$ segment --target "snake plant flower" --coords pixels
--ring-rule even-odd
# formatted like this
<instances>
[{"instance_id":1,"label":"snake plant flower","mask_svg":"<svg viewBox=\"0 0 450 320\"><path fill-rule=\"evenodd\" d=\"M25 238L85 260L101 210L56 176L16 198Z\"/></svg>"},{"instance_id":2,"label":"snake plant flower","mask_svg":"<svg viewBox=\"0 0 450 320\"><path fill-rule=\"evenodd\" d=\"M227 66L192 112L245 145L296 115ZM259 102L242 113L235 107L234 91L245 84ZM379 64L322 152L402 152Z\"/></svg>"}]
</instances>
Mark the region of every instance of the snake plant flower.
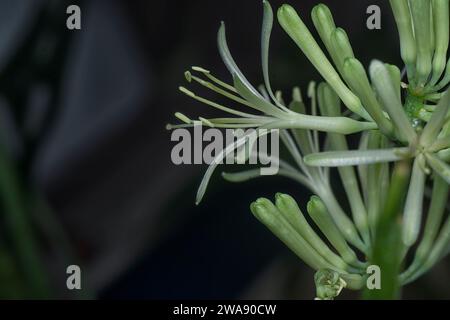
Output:
<instances>
[{"instance_id":1,"label":"snake plant flower","mask_svg":"<svg viewBox=\"0 0 450 320\"><path fill-rule=\"evenodd\" d=\"M401 285L411 282L427 271L450 251L450 218L445 215L450 181L450 100L450 61L446 63L449 40L449 0L390 0L400 38L401 56L405 65L404 79L400 70L404 66L396 66L373 59L367 71L357 58L346 32L337 26L327 5L319 4L312 11L313 24L327 52L323 51L294 8L286 4L278 8L277 17L280 25L325 80L318 84L311 82L307 91L308 101L304 100L299 88L294 87L289 103L285 103L280 91L273 91L269 78L269 45L274 16L270 4L265 0L261 37L261 53L263 84L256 89L245 77L232 57L226 41L225 24L221 25L218 34L218 48L223 61L231 75L232 84L217 78L204 68L194 67L185 73L186 80L211 90L246 109L233 108L202 97L181 86L180 91L192 98L230 115L225 118L210 118L198 117L198 122L209 127L238 129L242 128L279 129L281 139L291 158L280 159L279 175L295 180L310 190L313 195L306 207L308 214L321 233L319 237L292 196L277 193L274 201L262 198L250 204L251 212L305 263L316 270L317 297L321 299L335 298L344 288L359 290L365 286L366 268L369 263L376 261L380 246L386 230L394 235L392 246L398 266L394 279ZM238 147L240 143L228 146L208 168L197 193L197 204L203 198L209 180L221 159ZM239 182L260 177L259 168L236 173L222 173L225 180ZM168 129L193 126L197 122L183 114L175 113L181 124L169 125ZM423 233L410 265L400 272L400 266L420 237L422 229ZM332 187L337 184L343 187L347 199L337 199ZM359 140L358 148L350 150L347 137L351 134ZM339 179L332 179L329 172L336 167ZM430 197L430 205L426 207L425 197ZM343 207L343 202L348 202L348 213ZM392 225L396 228L382 229Z\"/></svg>"},{"instance_id":2,"label":"snake plant flower","mask_svg":"<svg viewBox=\"0 0 450 320\"><path fill-rule=\"evenodd\" d=\"M314 278L316 285L316 300L331 300L338 296L344 287L345 288L347 284L334 270L326 269L322 269L315 274Z\"/></svg>"}]
</instances>

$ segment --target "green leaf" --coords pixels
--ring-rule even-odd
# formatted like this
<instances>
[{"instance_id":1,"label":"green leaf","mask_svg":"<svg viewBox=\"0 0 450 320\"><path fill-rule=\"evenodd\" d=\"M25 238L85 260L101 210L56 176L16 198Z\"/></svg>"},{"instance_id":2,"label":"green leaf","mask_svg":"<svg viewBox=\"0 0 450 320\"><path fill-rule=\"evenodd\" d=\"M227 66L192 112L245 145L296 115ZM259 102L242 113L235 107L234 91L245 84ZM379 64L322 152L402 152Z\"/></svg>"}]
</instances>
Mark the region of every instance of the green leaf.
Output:
<instances>
[{"instance_id":1,"label":"green leaf","mask_svg":"<svg viewBox=\"0 0 450 320\"><path fill-rule=\"evenodd\" d=\"M371 120L367 113L362 107L360 100L355 96L343 82L329 61L324 54L306 26L291 6L284 4L279 9L277 14L279 23L319 72L322 76L333 88L348 108L355 113L361 116L367 120Z\"/></svg>"},{"instance_id":2,"label":"green leaf","mask_svg":"<svg viewBox=\"0 0 450 320\"><path fill-rule=\"evenodd\" d=\"M267 89L269 95L277 106L286 111L289 111L284 105L280 103L273 93L270 82L269 69L269 55L270 39L273 23L273 12L270 4L268 1L264 0L263 5L264 10L262 27L261 36L261 47L262 67L265 86Z\"/></svg>"}]
</instances>

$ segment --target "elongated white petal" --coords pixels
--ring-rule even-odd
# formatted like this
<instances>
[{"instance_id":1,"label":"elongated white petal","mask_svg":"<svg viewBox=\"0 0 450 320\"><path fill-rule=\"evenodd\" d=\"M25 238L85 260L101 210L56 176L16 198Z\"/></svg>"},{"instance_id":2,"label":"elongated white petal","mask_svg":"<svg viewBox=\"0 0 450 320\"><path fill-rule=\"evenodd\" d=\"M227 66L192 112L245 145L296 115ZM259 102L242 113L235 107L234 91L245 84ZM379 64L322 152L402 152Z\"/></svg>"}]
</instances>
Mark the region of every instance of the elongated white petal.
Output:
<instances>
[{"instance_id":1,"label":"elongated white petal","mask_svg":"<svg viewBox=\"0 0 450 320\"><path fill-rule=\"evenodd\" d=\"M276 120L264 126L264 128L270 129L274 128L283 129L304 129L315 130L325 132L331 132L343 134L350 134L368 130L372 130L377 129L377 125L372 122L363 122L344 117L334 117L314 116L297 114L290 117L290 120Z\"/></svg>"},{"instance_id":2,"label":"elongated white petal","mask_svg":"<svg viewBox=\"0 0 450 320\"><path fill-rule=\"evenodd\" d=\"M341 151L333 151L311 154L304 157L304 161L307 165L312 166L330 167L351 166L384 162L391 162L400 160L411 157L410 149L405 147L405 148L380 149L378 150L363 150Z\"/></svg>"},{"instance_id":3,"label":"elongated white petal","mask_svg":"<svg viewBox=\"0 0 450 320\"><path fill-rule=\"evenodd\" d=\"M196 200L196 204L200 203L206 191L207 186L214 171L219 164L221 164L224 159L232 152L236 149L242 147L248 140L249 135L247 134L236 140L236 142L229 145L224 149L215 157L213 161L209 166L203 177L203 178L197 192ZM267 131L263 130L264 131L258 132L258 136L263 134L267 134Z\"/></svg>"},{"instance_id":4,"label":"elongated white petal","mask_svg":"<svg viewBox=\"0 0 450 320\"><path fill-rule=\"evenodd\" d=\"M254 94L262 98L258 91L254 88L246 78L238 67L230 53L226 40L225 25L224 23L221 23L218 33L217 39L219 51L223 61L229 71L232 75L236 75L247 88Z\"/></svg>"},{"instance_id":5,"label":"elongated white petal","mask_svg":"<svg viewBox=\"0 0 450 320\"><path fill-rule=\"evenodd\" d=\"M420 162L424 160L422 154L415 159L414 163L409 187L404 209L402 238L404 243L408 248L414 244L418 237L421 225L423 206L423 202L426 173L421 168Z\"/></svg>"},{"instance_id":6,"label":"elongated white petal","mask_svg":"<svg viewBox=\"0 0 450 320\"><path fill-rule=\"evenodd\" d=\"M233 74L234 81L234 85L239 94L252 105L252 107L261 111L269 115L277 117L282 117L286 115L286 113L273 105L258 94L256 95L243 83L241 78Z\"/></svg>"},{"instance_id":7,"label":"elongated white petal","mask_svg":"<svg viewBox=\"0 0 450 320\"><path fill-rule=\"evenodd\" d=\"M277 106L286 111L290 110L284 106L275 96L272 89L270 82L269 69L269 51L270 39L273 23L273 12L271 6L268 1L264 0L263 3L264 12L263 19L261 34L261 50L262 66L264 81L268 93L270 97L274 102Z\"/></svg>"}]
</instances>

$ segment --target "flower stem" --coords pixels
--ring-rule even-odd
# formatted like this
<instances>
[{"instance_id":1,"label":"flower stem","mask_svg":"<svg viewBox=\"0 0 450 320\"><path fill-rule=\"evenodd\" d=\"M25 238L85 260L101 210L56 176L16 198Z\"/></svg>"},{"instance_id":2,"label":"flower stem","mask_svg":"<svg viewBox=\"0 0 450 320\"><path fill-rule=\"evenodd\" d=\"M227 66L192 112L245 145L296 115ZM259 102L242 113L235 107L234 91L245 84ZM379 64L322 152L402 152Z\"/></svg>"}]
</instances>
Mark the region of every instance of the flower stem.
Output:
<instances>
[{"instance_id":1,"label":"flower stem","mask_svg":"<svg viewBox=\"0 0 450 320\"><path fill-rule=\"evenodd\" d=\"M399 223L399 218L402 210L410 175L410 164L406 161L396 162L393 173L387 200L378 222L374 246L370 259L370 264L379 266L381 273L381 288L371 290L367 288L363 294L364 299L398 299L400 296L400 285L398 276L400 271L401 259L403 247L401 240L401 227Z\"/></svg>"}]
</instances>

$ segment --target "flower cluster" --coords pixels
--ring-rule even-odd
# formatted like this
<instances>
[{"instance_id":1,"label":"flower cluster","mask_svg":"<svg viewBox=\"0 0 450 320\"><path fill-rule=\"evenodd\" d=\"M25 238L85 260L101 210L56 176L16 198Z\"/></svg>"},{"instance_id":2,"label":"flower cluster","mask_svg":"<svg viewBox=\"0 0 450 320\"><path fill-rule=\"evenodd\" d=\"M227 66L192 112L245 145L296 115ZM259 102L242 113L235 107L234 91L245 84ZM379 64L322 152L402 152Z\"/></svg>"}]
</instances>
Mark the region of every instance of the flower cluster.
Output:
<instances>
[{"instance_id":1,"label":"flower cluster","mask_svg":"<svg viewBox=\"0 0 450 320\"><path fill-rule=\"evenodd\" d=\"M444 215L448 199L450 176L450 95L448 88L450 81L450 62L447 58L449 39L449 0L390 0L400 38L401 56L405 66L403 74L397 66L373 60L367 71L356 57L345 31L336 26L328 6L319 3L312 11L313 23L328 54L323 51L303 21L291 6L285 4L279 8L277 16L279 23L325 80L317 86L312 82L307 90L311 108L306 107L299 88L293 88L291 101L286 104L280 92L273 91L269 79L269 42L274 19L271 6L267 1L263 1L264 13L261 37L261 55L264 84L255 88L240 71L227 46L224 23L218 31L218 45L221 56L233 79L232 85L216 78L207 70L197 67L185 73L188 82L195 82L249 109L244 112L201 97L181 86L180 91L201 102L232 115L227 118L199 119L205 126L221 128L254 128L279 129L281 138L293 161L281 160L279 174L297 181L308 188L314 195L306 206L308 215L327 240L326 244L310 225L294 199L289 195L277 194L274 202L261 198L251 204L251 212L307 264L319 272L316 278L318 298L334 298L343 288L360 289L365 285L365 269L369 261L376 250L375 246L381 218L398 185L394 180L396 173L391 163L412 163L404 198L393 199L402 205L399 229L401 243L399 257L405 258L410 248L418 241L421 230L423 235L411 263L397 278L401 284L409 283L427 271L450 250L450 219ZM332 190L329 170L336 167L350 207L350 215L346 214ZM207 170L197 194L197 203L203 198L209 180L218 163L234 147L230 147L220 154ZM258 177L258 169L235 173L224 173L224 179L235 182ZM359 148L349 151L346 135L359 133ZM195 121L180 113L174 115L184 123L169 128L192 126ZM423 219L425 197L431 197L427 215ZM326 134L324 143L319 136L319 132ZM357 248L363 255L354 253ZM346 109L341 111L341 101Z\"/></svg>"}]
</instances>

